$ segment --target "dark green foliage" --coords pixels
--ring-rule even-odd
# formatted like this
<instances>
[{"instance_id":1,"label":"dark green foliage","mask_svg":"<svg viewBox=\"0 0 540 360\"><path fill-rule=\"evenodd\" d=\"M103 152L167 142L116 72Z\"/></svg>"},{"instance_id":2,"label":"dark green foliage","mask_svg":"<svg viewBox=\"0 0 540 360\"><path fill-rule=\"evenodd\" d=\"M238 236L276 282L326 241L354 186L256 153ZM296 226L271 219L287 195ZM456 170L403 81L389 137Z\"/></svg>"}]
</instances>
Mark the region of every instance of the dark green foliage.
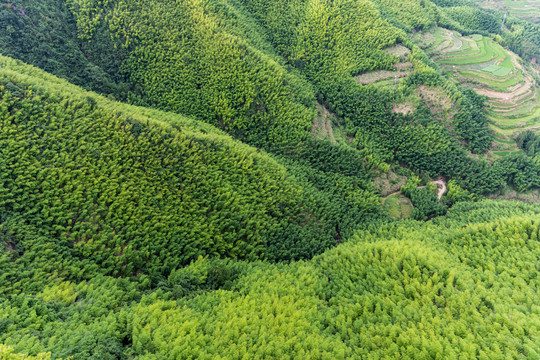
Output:
<instances>
[{"instance_id":1,"label":"dark green foliage","mask_svg":"<svg viewBox=\"0 0 540 360\"><path fill-rule=\"evenodd\" d=\"M453 119L456 126L456 132L467 142L467 146L473 153L478 154L486 152L491 147L491 139L488 126L488 120L484 108L484 98L472 90L468 89L463 90L463 98L460 110Z\"/></svg>"},{"instance_id":2,"label":"dark green foliage","mask_svg":"<svg viewBox=\"0 0 540 360\"><path fill-rule=\"evenodd\" d=\"M446 211L445 207L440 203L438 199L436 194L432 191L426 188L413 189L407 196L410 198L414 208L411 216L413 219L425 221L433 217L444 215Z\"/></svg>"},{"instance_id":3,"label":"dark green foliage","mask_svg":"<svg viewBox=\"0 0 540 360\"><path fill-rule=\"evenodd\" d=\"M192 297L199 295L205 292L220 289L230 290L234 286L235 282L243 273L247 268L247 264L239 262L234 262L227 259L209 259L201 257L188 266L171 272L167 280L167 285L160 287L169 291L175 298Z\"/></svg>"},{"instance_id":4,"label":"dark green foliage","mask_svg":"<svg viewBox=\"0 0 540 360\"><path fill-rule=\"evenodd\" d=\"M444 9L444 13L454 21L460 24L465 33L479 33L485 35L492 33L499 33L500 31L502 20L491 14L487 13L476 7L466 6L456 6L454 7L449 7ZM442 26L448 25L443 23Z\"/></svg>"},{"instance_id":5,"label":"dark green foliage","mask_svg":"<svg viewBox=\"0 0 540 360\"><path fill-rule=\"evenodd\" d=\"M514 187L516 190L521 192L526 191L531 188L540 188L540 158L536 157L532 158L523 154L514 154L508 156L501 160L500 165L501 168L507 183Z\"/></svg>"},{"instance_id":6,"label":"dark green foliage","mask_svg":"<svg viewBox=\"0 0 540 360\"><path fill-rule=\"evenodd\" d=\"M517 29L512 33L514 37L514 42L522 46L513 45L509 44L510 48L515 51L525 58L529 58L536 57L540 56L540 25L536 24L532 24L524 21L513 20L519 25L514 27ZM519 39L521 36L523 43L519 44ZM520 31L520 27L523 27L522 37Z\"/></svg>"},{"instance_id":7,"label":"dark green foliage","mask_svg":"<svg viewBox=\"0 0 540 360\"><path fill-rule=\"evenodd\" d=\"M447 208L439 200L437 195L431 187L434 185L430 185L427 187L417 187L421 180L417 177L413 177L408 179L407 183L401 189L404 195L410 199L413 206L413 210L411 217L416 220L425 221L438 216L445 215Z\"/></svg>"},{"instance_id":8,"label":"dark green foliage","mask_svg":"<svg viewBox=\"0 0 540 360\"><path fill-rule=\"evenodd\" d=\"M461 184L467 189L478 194L492 193L504 186L505 182L501 169L484 161L470 158L464 149L451 138L447 130L432 122L422 122L419 118L388 113L391 95L376 89L362 87L351 80L328 87L327 96L324 100L334 112L345 120L347 132L356 136L355 143L358 148L378 161L390 161L394 159L413 168L417 171L426 173L433 177L443 174L451 178L463 180ZM471 149L477 152L485 151L490 143L485 115L481 109L482 98L466 91L462 98L462 107L456 118L457 127L456 131L469 141ZM430 84L437 84L436 80L431 77L417 77L418 81L426 81Z\"/></svg>"},{"instance_id":9,"label":"dark green foliage","mask_svg":"<svg viewBox=\"0 0 540 360\"><path fill-rule=\"evenodd\" d=\"M95 91L107 94L112 94L119 99L125 99L125 93L129 88L125 82L120 71L120 65L125 53L119 47L113 52L114 44L108 36L101 36L92 43L81 42L77 37L77 27L74 18L62 1L25 0L14 2L0 2L0 53L5 56L17 58L41 68L60 77L68 79L73 83Z\"/></svg>"},{"instance_id":10,"label":"dark green foliage","mask_svg":"<svg viewBox=\"0 0 540 360\"><path fill-rule=\"evenodd\" d=\"M516 139L516 142L519 148L523 150L528 156L533 157L540 153L540 139L532 130L528 130L519 134Z\"/></svg>"},{"instance_id":11,"label":"dark green foliage","mask_svg":"<svg viewBox=\"0 0 540 360\"><path fill-rule=\"evenodd\" d=\"M327 142L315 140L306 140L305 142L281 148L278 160L285 165L303 187L306 195L316 204L311 210L305 209L299 218L301 223L287 228L290 233L296 233L297 237L285 236L281 233L274 233L267 252L267 257L278 259L286 257L293 259L308 258L307 254L314 255L352 235L354 230L381 219L377 212L380 207L380 199L374 195L374 189L365 159L361 157L357 151L345 146L334 146ZM314 224L320 230L311 241L306 242L306 225ZM292 249L298 249L299 253L291 257ZM324 237L328 233L332 234L332 238ZM317 219L325 219L324 224Z\"/></svg>"}]
</instances>

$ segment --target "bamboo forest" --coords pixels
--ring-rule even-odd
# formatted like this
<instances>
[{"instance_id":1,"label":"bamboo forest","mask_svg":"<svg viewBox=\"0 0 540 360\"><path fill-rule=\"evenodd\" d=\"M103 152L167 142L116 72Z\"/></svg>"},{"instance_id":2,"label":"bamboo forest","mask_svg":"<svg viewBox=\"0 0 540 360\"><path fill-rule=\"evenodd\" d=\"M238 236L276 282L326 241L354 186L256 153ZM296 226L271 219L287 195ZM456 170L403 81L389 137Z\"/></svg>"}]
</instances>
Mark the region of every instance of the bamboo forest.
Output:
<instances>
[{"instance_id":1,"label":"bamboo forest","mask_svg":"<svg viewBox=\"0 0 540 360\"><path fill-rule=\"evenodd\" d=\"M528 0L0 0L0 360L321 359L427 359L540 360L540 6Z\"/></svg>"}]
</instances>

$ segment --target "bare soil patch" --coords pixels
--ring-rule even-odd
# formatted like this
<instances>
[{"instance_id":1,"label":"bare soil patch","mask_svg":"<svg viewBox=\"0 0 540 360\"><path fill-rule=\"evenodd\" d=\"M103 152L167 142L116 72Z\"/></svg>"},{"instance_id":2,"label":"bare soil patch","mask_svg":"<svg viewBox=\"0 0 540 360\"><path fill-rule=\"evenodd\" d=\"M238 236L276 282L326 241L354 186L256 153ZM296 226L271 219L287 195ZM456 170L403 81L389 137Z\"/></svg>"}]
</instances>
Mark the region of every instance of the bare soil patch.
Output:
<instances>
[{"instance_id":1,"label":"bare soil patch","mask_svg":"<svg viewBox=\"0 0 540 360\"><path fill-rule=\"evenodd\" d=\"M405 115L412 114L414 113L414 105L410 103L402 103L398 104L394 104L392 110L393 113L397 113Z\"/></svg>"},{"instance_id":2,"label":"bare soil patch","mask_svg":"<svg viewBox=\"0 0 540 360\"><path fill-rule=\"evenodd\" d=\"M413 33L413 37L415 41L416 41L420 48L424 49L430 47L434 45L436 39L434 35L428 32L423 33L419 32L415 32L417 33Z\"/></svg>"},{"instance_id":3,"label":"bare soil patch","mask_svg":"<svg viewBox=\"0 0 540 360\"><path fill-rule=\"evenodd\" d=\"M327 110L323 105L316 103L317 115L313 121L311 132L316 138L323 139L328 139L334 144L336 144L336 140L334 136L331 119L334 115Z\"/></svg>"},{"instance_id":4,"label":"bare soil patch","mask_svg":"<svg viewBox=\"0 0 540 360\"><path fill-rule=\"evenodd\" d=\"M384 70L379 70L381 71L376 71L362 74L356 77L356 80L360 83L365 85L377 82L378 81L385 80L396 76L399 78L407 76L410 73L406 72L400 72Z\"/></svg>"},{"instance_id":5,"label":"bare soil patch","mask_svg":"<svg viewBox=\"0 0 540 360\"><path fill-rule=\"evenodd\" d=\"M428 87L424 85L420 85L415 92L424 102L434 116L436 120L444 121L450 124L457 112L454 102L450 98L442 89L434 87Z\"/></svg>"},{"instance_id":6,"label":"bare soil patch","mask_svg":"<svg viewBox=\"0 0 540 360\"><path fill-rule=\"evenodd\" d=\"M391 47L387 49L386 50L387 53L393 55L395 55L401 58L404 58L411 54L411 50L406 47L402 45L398 44L396 45Z\"/></svg>"},{"instance_id":7,"label":"bare soil patch","mask_svg":"<svg viewBox=\"0 0 540 360\"><path fill-rule=\"evenodd\" d=\"M449 110L454 107L455 103L451 100L449 96L446 94L439 88L428 87L424 85L420 85L416 91L417 94L425 101L428 106L430 105L437 106L444 110ZM430 108L431 111L435 110Z\"/></svg>"},{"instance_id":8,"label":"bare soil patch","mask_svg":"<svg viewBox=\"0 0 540 360\"><path fill-rule=\"evenodd\" d=\"M436 181L432 182L432 184L435 184L438 188L437 195L439 200L441 200L442 197L446 190L447 189L446 184L443 179L439 179Z\"/></svg>"},{"instance_id":9,"label":"bare soil patch","mask_svg":"<svg viewBox=\"0 0 540 360\"><path fill-rule=\"evenodd\" d=\"M399 193L402 186L406 184L406 176L400 176L396 174L391 170L388 172L382 174L374 179L374 184L377 189L381 192L381 196L386 197L396 193Z\"/></svg>"}]
</instances>

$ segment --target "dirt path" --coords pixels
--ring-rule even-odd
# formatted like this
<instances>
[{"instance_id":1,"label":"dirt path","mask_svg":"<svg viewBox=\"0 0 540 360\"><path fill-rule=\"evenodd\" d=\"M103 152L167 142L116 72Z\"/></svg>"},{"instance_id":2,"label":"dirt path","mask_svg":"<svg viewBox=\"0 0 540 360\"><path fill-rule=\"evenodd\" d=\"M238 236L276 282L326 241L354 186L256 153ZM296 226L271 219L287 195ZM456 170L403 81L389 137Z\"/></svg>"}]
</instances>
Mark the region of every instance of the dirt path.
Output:
<instances>
[{"instance_id":1,"label":"dirt path","mask_svg":"<svg viewBox=\"0 0 540 360\"><path fill-rule=\"evenodd\" d=\"M390 197L401 193L401 189L400 191L398 191L388 195L382 199L384 200L383 203Z\"/></svg>"},{"instance_id":2,"label":"dirt path","mask_svg":"<svg viewBox=\"0 0 540 360\"><path fill-rule=\"evenodd\" d=\"M438 198L440 201L442 197L445 192L446 192L447 188L445 182L441 179L438 180L431 183L434 184L436 184L438 188Z\"/></svg>"},{"instance_id":3,"label":"dirt path","mask_svg":"<svg viewBox=\"0 0 540 360\"><path fill-rule=\"evenodd\" d=\"M437 185L438 190L437 192L438 198L440 201L447 188L446 183L441 179L434 181L430 183L433 184ZM390 197L399 194L401 194L401 191L398 191L391 194L390 194L383 198L383 204ZM424 188L427 186L421 186L417 188Z\"/></svg>"}]
</instances>

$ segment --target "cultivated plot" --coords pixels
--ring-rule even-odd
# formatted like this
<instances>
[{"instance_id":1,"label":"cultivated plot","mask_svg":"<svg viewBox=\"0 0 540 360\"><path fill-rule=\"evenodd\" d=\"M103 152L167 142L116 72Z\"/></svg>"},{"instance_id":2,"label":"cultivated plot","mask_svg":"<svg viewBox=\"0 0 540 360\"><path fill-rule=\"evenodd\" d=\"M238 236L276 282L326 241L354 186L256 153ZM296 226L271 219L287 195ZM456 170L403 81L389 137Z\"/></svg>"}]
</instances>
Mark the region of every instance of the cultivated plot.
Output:
<instances>
[{"instance_id":1,"label":"cultivated plot","mask_svg":"<svg viewBox=\"0 0 540 360\"><path fill-rule=\"evenodd\" d=\"M540 113L539 88L533 76L517 55L505 49L493 39L480 35L463 36L459 33L442 28L438 28L431 35L421 34L417 35L416 40L438 64L458 82L473 89L478 93L487 97L488 114L495 134L493 153L498 156L505 156L517 150L511 135L520 130L540 128Z\"/></svg>"}]
</instances>

